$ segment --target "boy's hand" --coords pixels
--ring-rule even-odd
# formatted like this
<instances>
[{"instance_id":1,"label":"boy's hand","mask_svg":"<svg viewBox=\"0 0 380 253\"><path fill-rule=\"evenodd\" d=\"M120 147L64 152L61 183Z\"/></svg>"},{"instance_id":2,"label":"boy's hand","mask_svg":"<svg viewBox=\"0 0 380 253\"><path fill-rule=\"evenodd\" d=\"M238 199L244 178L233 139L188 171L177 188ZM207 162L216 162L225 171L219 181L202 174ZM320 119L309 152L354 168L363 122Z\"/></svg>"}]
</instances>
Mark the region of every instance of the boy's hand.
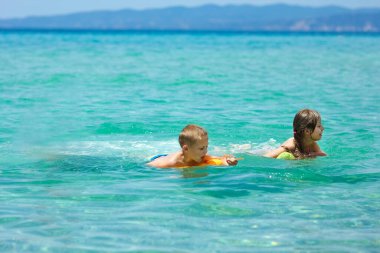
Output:
<instances>
[{"instance_id":1,"label":"boy's hand","mask_svg":"<svg viewBox=\"0 0 380 253\"><path fill-rule=\"evenodd\" d=\"M225 158L227 163L229 166L233 166L237 165L238 161L234 156L226 156Z\"/></svg>"}]
</instances>

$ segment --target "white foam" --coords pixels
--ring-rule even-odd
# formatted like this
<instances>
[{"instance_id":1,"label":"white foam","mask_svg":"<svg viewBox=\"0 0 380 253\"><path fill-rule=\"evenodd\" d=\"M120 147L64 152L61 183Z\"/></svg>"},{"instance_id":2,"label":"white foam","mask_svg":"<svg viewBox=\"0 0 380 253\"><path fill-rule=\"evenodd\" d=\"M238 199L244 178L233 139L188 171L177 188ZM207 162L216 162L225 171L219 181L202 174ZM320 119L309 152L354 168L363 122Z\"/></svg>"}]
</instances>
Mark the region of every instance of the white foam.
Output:
<instances>
[{"instance_id":1,"label":"white foam","mask_svg":"<svg viewBox=\"0 0 380 253\"><path fill-rule=\"evenodd\" d=\"M131 158L143 160L158 154L166 154L175 152L179 150L179 143L175 140L153 141L144 140L146 141L134 141L86 141L70 142L58 145L51 146L47 148L50 155L62 155L99 156ZM276 147L276 142L273 138L267 141L262 143L249 142L243 143L230 143L226 145L209 147L209 154L216 155L233 154L231 155L239 154L262 155L268 151Z\"/></svg>"},{"instance_id":2,"label":"white foam","mask_svg":"<svg viewBox=\"0 0 380 253\"><path fill-rule=\"evenodd\" d=\"M76 155L97 156L120 157L125 157L144 158L155 155L159 153L168 153L175 152L178 148L178 143L175 141L81 141L77 142L71 142L58 146L54 146L49 148L50 151L55 153L58 155Z\"/></svg>"}]
</instances>

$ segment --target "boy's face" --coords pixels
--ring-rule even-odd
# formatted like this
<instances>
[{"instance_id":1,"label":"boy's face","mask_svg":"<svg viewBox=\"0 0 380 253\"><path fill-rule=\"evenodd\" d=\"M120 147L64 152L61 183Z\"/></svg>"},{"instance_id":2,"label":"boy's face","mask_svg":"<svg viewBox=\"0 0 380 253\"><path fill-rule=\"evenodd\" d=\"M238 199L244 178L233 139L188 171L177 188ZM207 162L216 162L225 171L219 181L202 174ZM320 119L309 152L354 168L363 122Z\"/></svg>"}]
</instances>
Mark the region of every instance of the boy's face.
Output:
<instances>
[{"instance_id":1,"label":"boy's face","mask_svg":"<svg viewBox=\"0 0 380 253\"><path fill-rule=\"evenodd\" d=\"M203 158L207 153L208 149L208 136L204 137L192 145L187 145L187 155L188 157L196 162L202 162Z\"/></svg>"}]
</instances>

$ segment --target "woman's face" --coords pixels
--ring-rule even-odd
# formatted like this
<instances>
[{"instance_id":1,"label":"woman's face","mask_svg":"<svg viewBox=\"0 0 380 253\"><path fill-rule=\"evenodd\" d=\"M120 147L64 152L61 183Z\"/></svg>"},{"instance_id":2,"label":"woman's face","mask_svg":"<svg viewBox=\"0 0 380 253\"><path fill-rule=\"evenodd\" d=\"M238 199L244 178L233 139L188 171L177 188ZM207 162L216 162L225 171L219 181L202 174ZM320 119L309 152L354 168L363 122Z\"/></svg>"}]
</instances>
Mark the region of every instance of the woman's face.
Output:
<instances>
[{"instance_id":1,"label":"woman's face","mask_svg":"<svg viewBox=\"0 0 380 253\"><path fill-rule=\"evenodd\" d=\"M315 141L317 141L321 139L322 137L322 133L323 135L324 128L321 122L322 121L318 121L318 122L314 130L311 134L311 139Z\"/></svg>"}]
</instances>

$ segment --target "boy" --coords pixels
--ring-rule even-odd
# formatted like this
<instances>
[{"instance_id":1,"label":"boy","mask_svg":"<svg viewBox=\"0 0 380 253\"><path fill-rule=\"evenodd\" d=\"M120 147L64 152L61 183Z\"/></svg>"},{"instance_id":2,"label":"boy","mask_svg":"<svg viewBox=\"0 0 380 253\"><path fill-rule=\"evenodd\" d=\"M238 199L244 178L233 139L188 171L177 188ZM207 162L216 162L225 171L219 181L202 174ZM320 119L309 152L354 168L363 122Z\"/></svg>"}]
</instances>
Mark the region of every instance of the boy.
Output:
<instances>
[{"instance_id":1,"label":"boy","mask_svg":"<svg viewBox=\"0 0 380 253\"><path fill-rule=\"evenodd\" d=\"M227 166L236 165L238 162L236 158L232 156L214 157L207 155L208 143L208 134L206 130L196 125L187 125L181 132L179 136L179 143L181 147L181 151L172 154L166 155L160 155L153 157L147 165L159 168L177 167L205 166L212 165L223 166Z\"/></svg>"}]
</instances>

